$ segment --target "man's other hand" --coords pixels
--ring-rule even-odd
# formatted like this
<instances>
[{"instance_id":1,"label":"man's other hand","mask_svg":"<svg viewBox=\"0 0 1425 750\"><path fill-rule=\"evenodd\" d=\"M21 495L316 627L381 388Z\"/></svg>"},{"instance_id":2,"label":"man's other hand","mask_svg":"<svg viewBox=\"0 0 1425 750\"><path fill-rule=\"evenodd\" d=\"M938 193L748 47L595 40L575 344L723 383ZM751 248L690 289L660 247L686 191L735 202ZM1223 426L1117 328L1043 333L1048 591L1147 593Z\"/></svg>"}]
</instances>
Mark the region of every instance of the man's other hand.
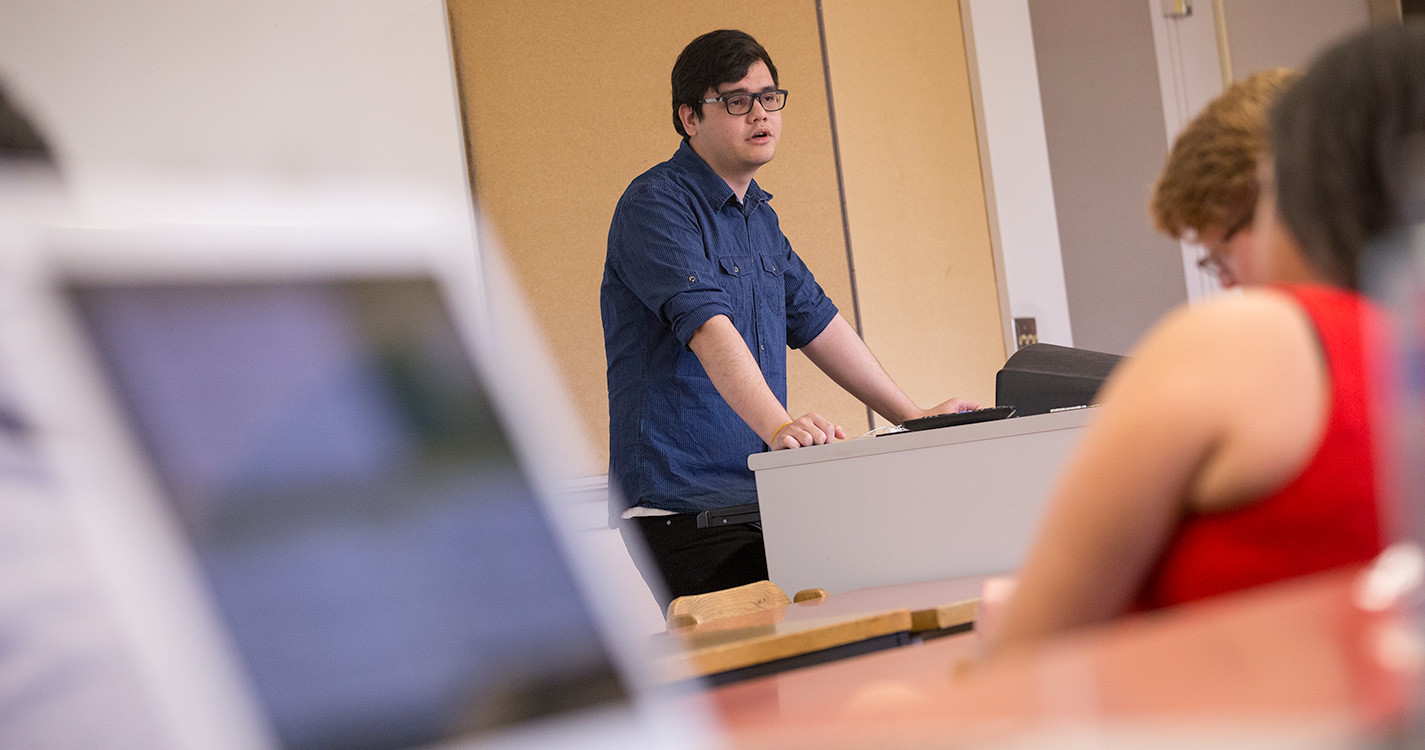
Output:
<instances>
[{"instance_id":1,"label":"man's other hand","mask_svg":"<svg viewBox=\"0 0 1425 750\"><path fill-rule=\"evenodd\" d=\"M916 417L921 417L975 410L981 408L977 403L961 398L952 398L930 409L925 410Z\"/></svg>"},{"instance_id":2,"label":"man's other hand","mask_svg":"<svg viewBox=\"0 0 1425 750\"><path fill-rule=\"evenodd\" d=\"M847 439L843 429L816 413L809 413L794 420L789 424L778 430L770 444L772 450L790 449L800 447L830 443Z\"/></svg>"}]
</instances>

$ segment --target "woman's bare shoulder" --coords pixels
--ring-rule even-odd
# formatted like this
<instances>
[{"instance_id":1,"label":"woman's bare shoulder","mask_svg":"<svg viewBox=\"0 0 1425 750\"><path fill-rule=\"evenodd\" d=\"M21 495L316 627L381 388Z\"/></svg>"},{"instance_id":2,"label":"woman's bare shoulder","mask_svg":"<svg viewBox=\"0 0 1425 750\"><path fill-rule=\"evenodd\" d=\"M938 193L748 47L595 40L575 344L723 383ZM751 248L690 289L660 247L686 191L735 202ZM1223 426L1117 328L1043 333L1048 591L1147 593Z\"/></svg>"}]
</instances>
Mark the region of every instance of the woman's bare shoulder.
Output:
<instances>
[{"instance_id":1,"label":"woman's bare shoulder","mask_svg":"<svg viewBox=\"0 0 1425 750\"><path fill-rule=\"evenodd\" d=\"M1233 428L1243 415L1262 406L1257 400L1280 401L1273 388L1295 393L1311 387L1315 351L1310 323L1290 296L1278 291L1263 289L1229 295L1173 311L1151 329L1104 390L1104 404L1119 403L1159 418L1189 420L1214 441Z\"/></svg>"},{"instance_id":2,"label":"woman's bare shoulder","mask_svg":"<svg viewBox=\"0 0 1425 750\"><path fill-rule=\"evenodd\" d=\"M1310 324L1299 305L1286 293L1271 288L1258 288L1218 297L1190 307L1184 305L1174 310L1150 330L1134 353L1136 357L1162 359L1170 364L1191 367L1216 367L1245 357L1248 361L1281 355L1283 349L1311 349L1312 334Z\"/></svg>"}]
</instances>

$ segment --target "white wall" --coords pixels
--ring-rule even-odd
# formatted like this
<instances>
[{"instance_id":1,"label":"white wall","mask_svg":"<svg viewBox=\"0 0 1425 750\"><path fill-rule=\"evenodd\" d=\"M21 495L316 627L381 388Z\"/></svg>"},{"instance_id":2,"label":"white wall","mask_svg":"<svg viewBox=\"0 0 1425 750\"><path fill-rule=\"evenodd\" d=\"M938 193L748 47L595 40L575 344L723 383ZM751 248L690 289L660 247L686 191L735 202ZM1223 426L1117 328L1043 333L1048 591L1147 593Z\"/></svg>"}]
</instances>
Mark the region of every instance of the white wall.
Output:
<instances>
[{"instance_id":1,"label":"white wall","mask_svg":"<svg viewBox=\"0 0 1425 750\"><path fill-rule=\"evenodd\" d=\"M1154 229L1148 213L1148 196L1168 154L1151 20L1140 0L1029 0L1029 6L1059 228L1065 280L1075 344L1082 349L1127 354L1149 326L1187 298L1179 245Z\"/></svg>"},{"instance_id":2,"label":"white wall","mask_svg":"<svg viewBox=\"0 0 1425 750\"><path fill-rule=\"evenodd\" d=\"M1320 50L1352 31L1367 26L1372 18L1369 0L1231 0L1223 3L1230 54L1233 80L1241 80L1260 70L1276 67L1306 68Z\"/></svg>"},{"instance_id":3,"label":"white wall","mask_svg":"<svg viewBox=\"0 0 1425 750\"><path fill-rule=\"evenodd\" d=\"M1067 346L1073 346L1039 86L1027 0L961 0L975 94L993 242L1000 257L1011 317L1036 317L1039 341ZM1012 333L1008 350L1014 350Z\"/></svg>"},{"instance_id":4,"label":"white wall","mask_svg":"<svg viewBox=\"0 0 1425 750\"><path fill-rule=\"evenodd\" d=\"M1195 3L1192 14L1180 17L1166 17L1159 0L1142 0L1151 19L1164 115L1165 135L1170 146L1182 129L1213 99L1223 92L1223 73L1219 55L1215 9L1210 2ZM1215 275L1204 272L1195 265L1203 252L1195 243L1180 242L1187 296L1191 303L1222 290Z\"/></svg>"},{"instance_id":5,"label":"white wall","mask_svg":"<svg viewBox=\"0 0 1425 750\"><path fill-rule=\"evenodd\" d=\"M246 211L282 216L293 213L287 197L316 191L407 196L394 202L372 198L369 211L422 216L464 209L467 187L442 2L433 0L225 0L197 3L174 0L115 3L92 0L6 0L0 7L0 78L43 131L60 160L72 197L87 212L131 207L157 182L201 183L209 190L239 194ZM181 214L186 208L168 204L150 208L160 214ZM317 206L308 197L305 211L338 208Z\"/></svg>"}]
</instances>

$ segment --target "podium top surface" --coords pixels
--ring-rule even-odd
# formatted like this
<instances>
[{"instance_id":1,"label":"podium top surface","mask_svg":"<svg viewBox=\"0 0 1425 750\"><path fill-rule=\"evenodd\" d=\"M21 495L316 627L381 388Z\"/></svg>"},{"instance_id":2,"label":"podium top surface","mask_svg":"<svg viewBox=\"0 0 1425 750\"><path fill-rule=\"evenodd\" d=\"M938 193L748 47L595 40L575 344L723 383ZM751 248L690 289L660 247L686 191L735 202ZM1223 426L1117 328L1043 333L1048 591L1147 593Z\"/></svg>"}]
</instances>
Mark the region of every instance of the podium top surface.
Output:
<instances>
[{"instance_id":1,"label":"podium top surface","mask_svg":"<svg viewBox=\"0 0 1425 750\"><path fill-rule=\"evenodd\" d=\"M1090 423L1096 414L1098 408L1085 408L1067 411L925 430L843 441L831 444L753 454L748 457L748 466L753 472L865 456L878 455L945 445L1003 438L1033 433L1080 428Z\"/></svg>"}]
</instances>

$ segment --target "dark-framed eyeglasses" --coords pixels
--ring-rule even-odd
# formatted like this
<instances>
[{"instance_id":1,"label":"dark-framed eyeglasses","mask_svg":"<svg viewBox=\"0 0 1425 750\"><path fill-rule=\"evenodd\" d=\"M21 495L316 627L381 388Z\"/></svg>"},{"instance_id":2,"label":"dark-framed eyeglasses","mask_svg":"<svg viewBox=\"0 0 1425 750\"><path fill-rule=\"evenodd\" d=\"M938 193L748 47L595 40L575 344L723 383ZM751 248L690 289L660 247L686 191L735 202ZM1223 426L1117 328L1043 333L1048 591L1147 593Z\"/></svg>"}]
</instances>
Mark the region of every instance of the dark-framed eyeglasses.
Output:
<instances>
[{"instance_id":1,"label":"dark-framed eyeglasses","mask_svg":"<svg viewBox=\"0 0 1425 750\"><path fill-rule=\"evenodd\" d=\"M723 103L729 115L739 116L748 114L752 109L754 101L759 102L765 112L773 112L781 110L785 107L788 94L787 90L778 89L774 90L752 93L735 93L727 94L714 98L706 98L700 101L706 104L719 102Z\"/></svg>"},{"instance_id":2,"label":"dark-framed eyeglasses","mask_svg":"<svg viewBox=\"0 0 1425 750\"><path fill-rule=\"evenodd\" d=\"M1210 246L1202 245L1204 254L1197 262L1197 266L1200 270L1213 275L1220 279L1235 278L1235 269L1232 268L1227 256L1222 251L1232 240L1239 233L1252 223L1254 216L1254 212L1250 212L1226 232L1220 240Z\"/></svg>"}]
</instances>

